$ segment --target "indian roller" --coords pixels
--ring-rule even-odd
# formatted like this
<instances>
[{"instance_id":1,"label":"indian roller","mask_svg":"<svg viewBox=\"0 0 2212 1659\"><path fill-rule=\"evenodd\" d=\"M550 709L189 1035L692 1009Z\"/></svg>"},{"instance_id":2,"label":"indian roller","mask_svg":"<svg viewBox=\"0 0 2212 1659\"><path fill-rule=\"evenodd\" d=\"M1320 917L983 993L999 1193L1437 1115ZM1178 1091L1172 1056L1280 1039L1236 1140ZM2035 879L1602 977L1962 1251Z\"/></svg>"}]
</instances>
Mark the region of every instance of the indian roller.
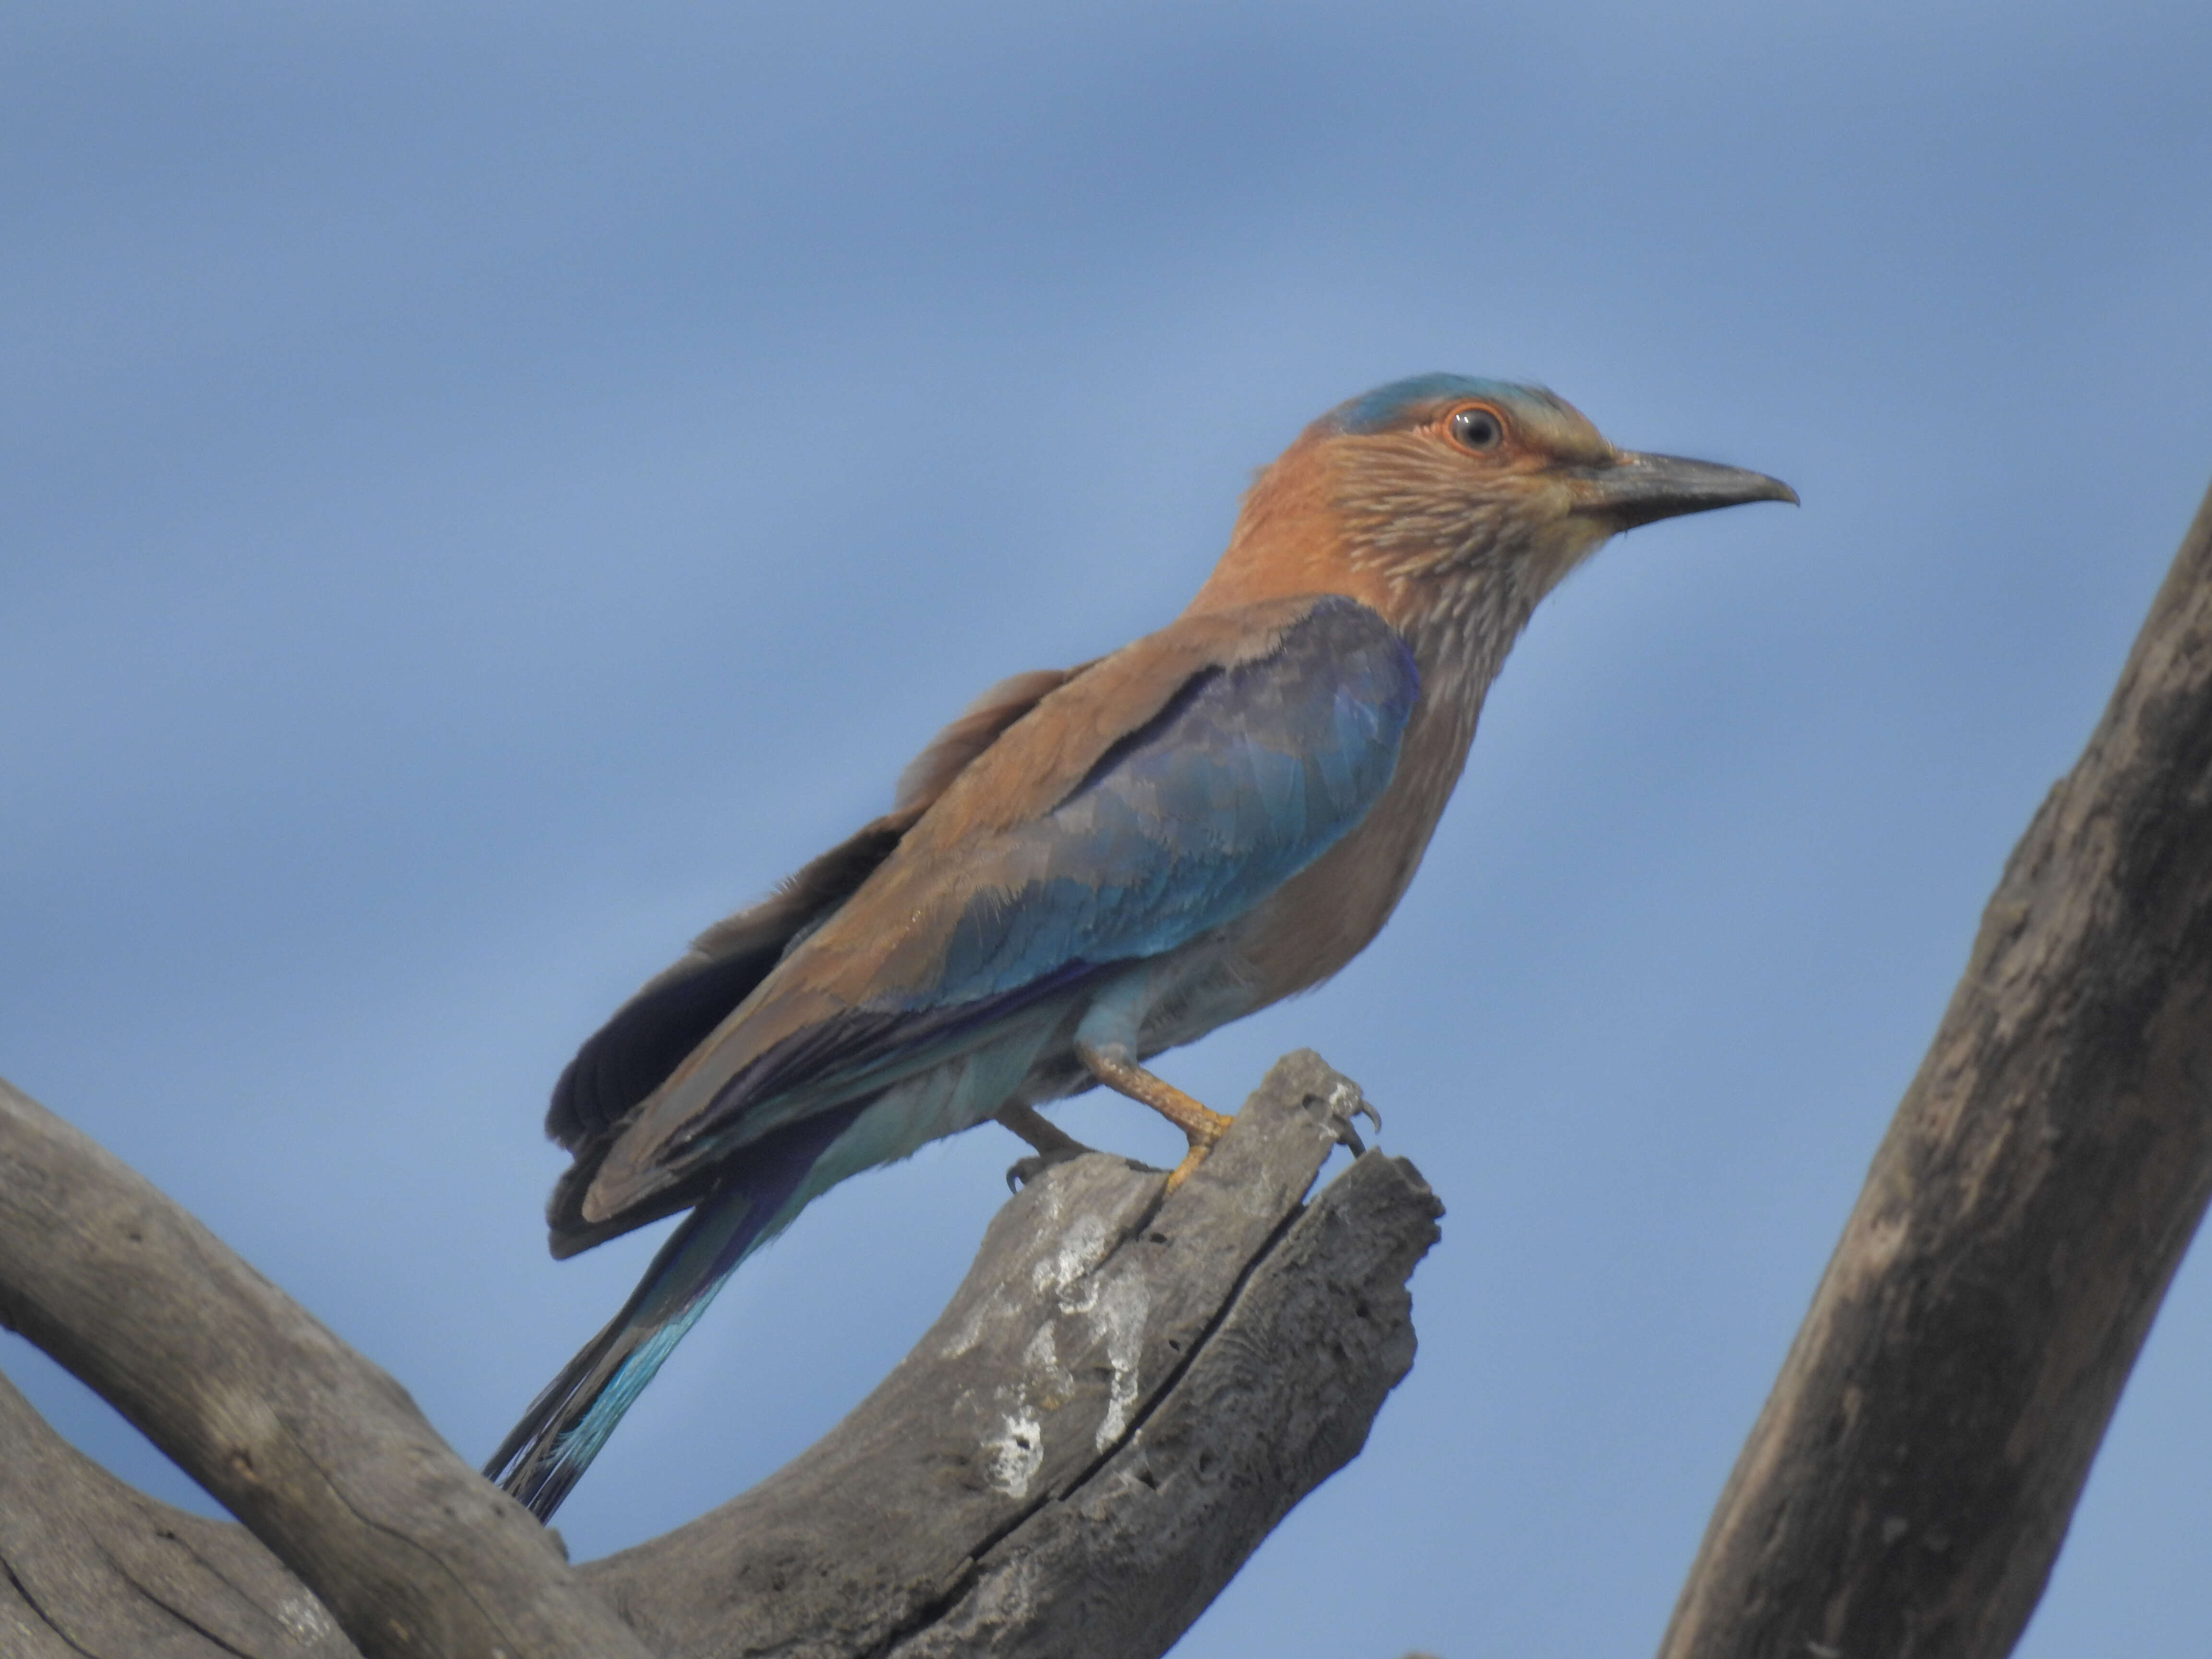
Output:
<instances>
[{"instance_id":1,"label":"indian roller","mask_svg":"<svg viewBox=\"0 0 2212 1659\"><path fill-rule=\"evenodd\" d=\"M1162 1111L1188 1135L1187 1174L1231 1122L1147 1069L1152 1057L1331 977L1375 937L1407 889L1466 760L1486 693L1538 602L1613 534L1668 517L1796 495L1778 479L1723 465L1618 450L1565 401L1539 387L1437 374L1385 385L1321 416L1255 480L1224 556L1184 611L1164 629L1078 667L1023 673L988 690L931 742L899 779L892 809L795 873L763 901L715 925L586 1041L554 1088L547 1131L574 1158L548 1203L552 1253L562 1258L676 1212L689 1210L625 1305L537 1399L486 1470L542 1519L550 1517L657 1370L736 1267L836 1182L993 1117L1049 1146L1037 1106L1100 1085Z\"/></svg>"}]
</instances>

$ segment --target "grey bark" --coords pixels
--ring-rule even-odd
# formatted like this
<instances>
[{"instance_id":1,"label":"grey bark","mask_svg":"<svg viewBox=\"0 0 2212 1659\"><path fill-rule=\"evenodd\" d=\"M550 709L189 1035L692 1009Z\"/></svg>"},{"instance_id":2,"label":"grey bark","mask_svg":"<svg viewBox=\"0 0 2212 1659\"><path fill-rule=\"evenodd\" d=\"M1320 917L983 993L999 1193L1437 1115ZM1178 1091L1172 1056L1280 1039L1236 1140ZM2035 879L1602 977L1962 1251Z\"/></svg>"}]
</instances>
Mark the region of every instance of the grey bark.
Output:
<instances>
[{"instance_id":1,"label":"grey bark","mask_svg":"<svg viewBox=\"0 0 2212 1659\"><path fill-rule=\"evenodd\" d=\"M284 1560L237 1528L185 1516L132 1492L58 1441L11 1391L0 1396L0 1628L7 1653L293 1656L362 1653L1067 1654L1149 1659L1172 1644L1292 1503L1358 1451L1377 1408L1413 1358L1407 1277L1434 1237L1440 1207L1409 1164L1370 1152L1308 1204L1304 1200L1358 1091L1309 1054L1281 1061L1203 1168L1172 1195L1158 1173L1098 1153L1050 1167L1003 1209L954 1301L910 1356L824 1440L754 1491L661 1538L570 1571L526 1516L525 1584L510 1565L465 1565L511 1536L511 1504L468 1471L458 1492L443 1485L458 1463L420 1425L404 1395L136 1178L18 1094L0 1098L0 1317L25 1329L143 1425L169 1425L165 1447L210 1489L230 1476L237 1433L204 1420L253 1422L256 1479L240 1512ZM414 1542L358 1559L356 1524L338 1511L374 1515ZM415 1645L396 1644L390 1608L410 1609Z\"/></svg>"},{"instance_id":2,"label":"grey bark","mask_svg":"<svg viewBox=\"0 0 2212 1659\"><path fill-rule=\"evenodd\" d=\"M0 1322L23 1333L106 1399L222 1503L305 1584L370 1659L441 1659L467 1654L642 1659L647 1651L595 1597L576 1587L554 1542L526 1511L483 1480L438 1437L398 1383L341 1341L131 1170L13 1088L0 1084Z\"/></svg>"},{"instance_id":3,"label":"grey bark","mask_svg":"<svg viewBox=\"0 0 2212 1659\"><path fill-rule=\"evenodd\" d=\"M1940 1030L1887 1133L1779 1378L1723 1492L1662 1648L1666 1659L1887 1656L1888 1659L1993 1659L2011 1650L2040 1596L2098 1445L2163 1295L2212 1194L2212 495L2207 495L2083 757L2046 799L2008 862Z\"/></svg>"},{"instance_id":4,"label":"grey bark","mask_svg":"<svg viewBox=\"0 0 2212 1659\"><path fill-rule=\"evenodd\" d=\"M182 1512L138 1493L58 1438L11 1385L0 1377L0 1654L13 1659L91 1654L131 1659L202 1659L216 1654L348 1659L358 1654L318 1600L243 1528Z\"/></svg>"}]
</instances>

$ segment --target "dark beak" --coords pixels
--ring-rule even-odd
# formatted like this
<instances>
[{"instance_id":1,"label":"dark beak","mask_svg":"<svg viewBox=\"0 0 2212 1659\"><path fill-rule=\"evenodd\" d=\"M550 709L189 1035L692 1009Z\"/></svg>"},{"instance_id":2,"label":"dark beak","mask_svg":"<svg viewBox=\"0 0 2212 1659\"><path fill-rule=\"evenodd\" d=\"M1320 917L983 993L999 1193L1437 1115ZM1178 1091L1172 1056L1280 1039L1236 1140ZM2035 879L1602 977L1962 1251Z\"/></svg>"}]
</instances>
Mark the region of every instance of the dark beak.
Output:
<instances>
[{"instance_id":1,"label":"dark beak","mask_svg":"<svg viewBox=\"0 0 2212 1659\"><path fill-rule=\"evenodd\" d=\"M1624 451L1611 463L1576 469L1577 513L1605 520L1616 530L1628 529L1671 517L1760 501L1799 501L1796 491L1778 479L1740 468L1693 459Z\"/></svg>"}]
</instances>

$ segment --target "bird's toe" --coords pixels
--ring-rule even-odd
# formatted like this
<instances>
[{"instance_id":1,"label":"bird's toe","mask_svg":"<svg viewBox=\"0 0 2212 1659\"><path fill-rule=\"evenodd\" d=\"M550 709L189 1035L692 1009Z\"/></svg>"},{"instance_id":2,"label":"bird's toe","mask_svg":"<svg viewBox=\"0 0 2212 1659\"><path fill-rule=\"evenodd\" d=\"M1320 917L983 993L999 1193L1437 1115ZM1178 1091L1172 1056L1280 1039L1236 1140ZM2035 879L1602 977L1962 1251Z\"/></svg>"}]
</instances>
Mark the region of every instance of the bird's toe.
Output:
<instances>
[{"instance_id":1,"label":"bird's toe","mask_svg":"<svg viewBox=\"0 0 2212 1659\"><path fill-rule=\"evenodd\" d=\"M1339 1142L1357 1157L1364 1155L1367 1146L1354 1127L1352 1120L1363 1116L1368 1119L1374 1132L1379 1136L1382 1126L1379 1109L1366 1099L1357 1085L1346 1079L1339 1081L1329 1101L1330 1114Z\"/></svg>"},{"instance_id":2,"label":"bird's toe","mask_svg":"<svg viewBox=\"0 0 2212 1659\"><path fill-rule=\"evenodd\" d=\"M1006 1169L1006 1178L1010 1191L1017 1191L1035 1180L1052 1165L1085 1155L1094 1150L1054 1126L1030 1106L1017 1104L1008 1106L997 1115L997 1121L1028 1142L1035 1150L1032 1155L1018 1160Z\"/></svg>"}]
</instances>

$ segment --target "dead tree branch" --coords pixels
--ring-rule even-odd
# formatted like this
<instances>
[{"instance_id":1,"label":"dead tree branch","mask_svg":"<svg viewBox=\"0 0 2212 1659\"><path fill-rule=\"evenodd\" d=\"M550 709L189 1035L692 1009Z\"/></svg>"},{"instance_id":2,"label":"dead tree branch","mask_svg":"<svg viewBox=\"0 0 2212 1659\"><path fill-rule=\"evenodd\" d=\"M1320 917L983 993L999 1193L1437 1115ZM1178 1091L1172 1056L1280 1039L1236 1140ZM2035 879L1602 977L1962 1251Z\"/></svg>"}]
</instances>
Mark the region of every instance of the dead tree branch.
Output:
<instances>
[{"instance_id":1,"label":"dead tree branch","mask_svg":"<svg viewBox=\"0 0 2212 1659\"><path fill-rule=\"evenodd\" d=\"M0 1084L0 1322L21 1332L101 1395L237 1516L307 1586L371 1659L446 1659L461 1654L639 1656L647 1651L598 1600L574 1586L554 1543L529 1514L485 1482L433 1431L403 1389L228 1250L197 1221L101 1148L12 1088Z\"/></svg>"},{"instance_id":2,"label":"dead tree branch","mask_svg":"<svg viewBox=\"0 0 2212 1659\"><path fill-rule=\"evenodd\" d=\"M1158 1656L1176 1638L1296 1500L1358 1451L1375 1413L1413 1358L1407 1277L1435 1237L1439 1206L1408 1164L1370 1152L1307 1205L1304 1200L1358 1090L1305 1054L1281 1061L1200 1173L1164 1197L1159 1173L1096 1153L1049 1169L1003 1209L954 1301L910 1356L824 1440L754 1491L658 1540L570 1571L527 1517L470 1472L459 1492L445 1484L457 1463L387 1377L327 1334L139 1179L12 1091L0 1097L0 1313L104 1392L267 1537L283 1565L238 1528L183 1516L141 1497L60 1443L11 1391L0 1392L0 1630L15 1618L26 1656L93 1651L325 1659L350 1651L323 1607L365 1654L938 1654ZM333 1565L364 1514L389 1533ZM468 1563L518 1541L530 1583L496 1555L479 1577ZM475 1612L467 1627L438 1599L451 1585Z\"/></svg>"},{"instance_id":3,"label":"dead tree branch","mask_svg":"<svg viewBox=\"0 0 2212 1659\"><path fill-rule=\"evenodd\" d=\"M1835 1655L1994 1659L2010 1651L2039 1598L2098 1445L2166 1287L2212 1194L2212 495L2207 495L2084 756L2047 798L2007 866L1942 1026L1889 1130L1774 1389L1725 1488L1661 1651L1668 1659Z\"/></svg>"}]
</instances>

